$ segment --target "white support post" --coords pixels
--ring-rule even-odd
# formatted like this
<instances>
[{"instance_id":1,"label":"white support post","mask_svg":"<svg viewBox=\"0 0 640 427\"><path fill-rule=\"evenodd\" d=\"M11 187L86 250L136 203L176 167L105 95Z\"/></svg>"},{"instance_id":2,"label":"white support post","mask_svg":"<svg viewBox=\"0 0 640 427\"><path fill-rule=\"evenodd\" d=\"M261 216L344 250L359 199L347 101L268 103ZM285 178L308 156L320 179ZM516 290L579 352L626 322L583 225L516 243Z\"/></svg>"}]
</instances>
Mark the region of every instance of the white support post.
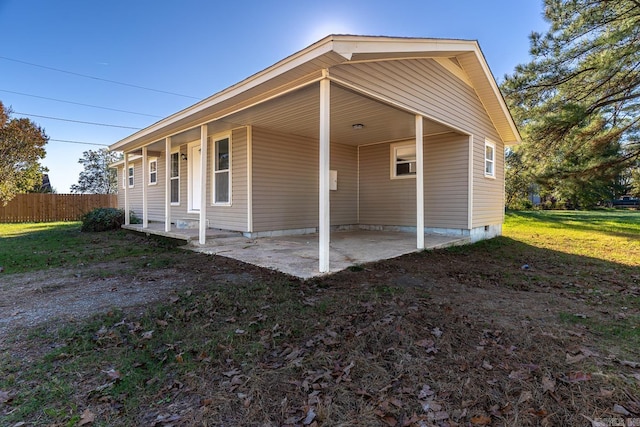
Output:
<instances>
[{"instance_id":1,"label":"white support post","mask_svg":"<svg viewBox=\"0 0 640 427\"><path fill-rule=\"evenodd\" d=\"M330 259L330 81L326 78L320 81L320 98L319 139L319 273L325 273L330 271L329 261Z\"/></svg>"},{"instance_id":2,"label":"white support post","mask_svg":"<svg viewBox=\"0 0 640 427\"><path fill-rule=\"evenodd\" d=\"M206 123L201 126L201 135L200 148L201 152L200 161L200 172L201 170L200 179L201 179L200 186L200 201L199 224L199 243L203 245L206 243L206 225L207 187L207 153L208 127Z\"/></svg>"},{"instance_id":3,"label":"white support post","mask_svg":"<svg viewBox=\"0 0 640 427\"><path fill-rule=\"evenodd\" d=\"M148 150L145 145L142 149L142 178L141 182L142 188L143 217L143 221L142 228L144 229L148 228L148 193L147 189L148 171L149 167L148 162Z\"/></svg>"},{"instance_id":4,"label":"white support post","mask_svg":"<svg viewBox=\"0 0 640 427\"><path fill-rule=\"evenodd\" d=\"M171 164L171 137L167 137L165 140L165 213L164 217L165 225L165 232L171 232Z\"/></svg>"},{"instance_id":5,"label":"white support post","mask_svg":"<svg viewBox=\"0 0 640 427\"><path fill-rule=\"evenodd\" d=\"M416 215L417 249L421 250L425 248L425 243L424 228L425 224L424 205L424 165L423 142L423 117L420 115L416 115L415 119L416 153Z\"/></svg>"},{"instance_id":6,"label":"white support post","mask_svg":"<svg viewBox=\"0 0 640 427\"><path fill-rule=\"evenodd\" d=\"M252 178L253 174L253 137L252 126L250 125L246 127L247 137L246 136L247 142L247 232L252 233L253 231L253 182Z\"/></svg>"},{"instance_id":7,"label":"white support post","mask_svg":"<svg viewBox=\"0 0 640 427\"><path fill-rule=\"evenodd\" d=\"M128 153L124 152L124 181L123 179L124 184L124 199L125 221L125 225L130 225L130 220L129 209L130 211L129 202L129 161L128 163L129 158Z\"/></svg>"},{"instance_id":8,"label":"white support post","mask_svg":"<svg viewBox=\"0 0 640 427\"><path fill-rule=\"evenodd\" d=\"M469 134L469 143L468 166L468 191L467 212L468 216L467 223L468 221L467 227L470 231L473 227L473 198L474 170L473 166L474 158L474 136Z\"/></svg>"}]
</instances>

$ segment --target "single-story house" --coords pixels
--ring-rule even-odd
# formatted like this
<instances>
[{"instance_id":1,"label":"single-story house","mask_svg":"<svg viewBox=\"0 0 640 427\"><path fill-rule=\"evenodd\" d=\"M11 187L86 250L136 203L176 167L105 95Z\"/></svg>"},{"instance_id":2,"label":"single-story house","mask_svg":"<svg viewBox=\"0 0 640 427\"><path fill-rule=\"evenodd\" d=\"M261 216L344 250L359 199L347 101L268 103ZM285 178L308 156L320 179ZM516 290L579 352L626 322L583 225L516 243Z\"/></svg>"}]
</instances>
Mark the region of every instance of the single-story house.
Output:
<instances>
[{"instance_id":1,"label":"single-story house","mask_svg":"<svg viewBox=\"0 0 640 427\"><path fill-rule=\"evenodd\" d=\"M504 146L521 142L519 133L477 42L467 40L331 35L242 81L111 145L109 149L124 152L124 160L117 165L121 190L118 196L119 206L143 216L143 230L150 221L162 221L167 232L174 226L193 226L199 228L199 243L205 244L207 227L235 231L254 237L302 233L319 233L319 272L329 272L329 244L332 231L348 229L401 230L416 233L416 249L424 248L425 232L466 236L475 241L501 235L504 212Z\"/></svg>"}]
</instances>

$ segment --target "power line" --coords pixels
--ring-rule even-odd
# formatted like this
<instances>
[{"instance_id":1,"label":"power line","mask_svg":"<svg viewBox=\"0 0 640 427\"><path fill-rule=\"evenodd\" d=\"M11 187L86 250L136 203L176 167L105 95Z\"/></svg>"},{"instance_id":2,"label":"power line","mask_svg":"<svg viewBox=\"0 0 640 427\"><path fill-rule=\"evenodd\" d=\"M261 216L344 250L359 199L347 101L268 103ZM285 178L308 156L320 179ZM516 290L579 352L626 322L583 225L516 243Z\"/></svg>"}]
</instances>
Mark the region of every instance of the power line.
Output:
<instances>
[{"instance_id":1,"label":"power line","mask_svg":"<svg viewBox=\"0 0 640 427\"><path fill-rule=\"evenodd\" d=\"M108 124L92 122L82 121L69 119L46 116L19 112L15 112L13 113L25 116L43 118L62 121L78 123L101 126L120 128L138 130L142 129L141 128L125 126L120 125Z\"/></svg>"},{"instance_id":2,"label":"power line","mask_svg":"<svg viewBox=\"0 0 640 427\"><path fill-rule=\"evenodd\" d=\"M78 73L42 65L20 60L9 58L4 56L0 56L0 59L2 59L31 66L45 69L59 72L91 79L136 88L154 92L167 94L181 97L195 99L200 101L201 98L191 96L167 91L150 88L132 84L126 83Z\"/></svg>"},{"instance_id":3,"label":"power line","mask_svg":"<svg viewBox=\"0 0 640 427\"><path fill-rule=\"evenodd\" d=\"M148 114L118 109L93 105L70 101L53 98L35 95L18 92L4 89L0 89L0 92L10 93L30 97L48 100L64 103L89 107L107 110L126 113L158 118L162 118L162 116Z\"/></svg>"},{"instance_id":4,"label":"power line","mask_svg":"<svg viewBox=\"0 0 640 427\"><path fill-rule=\"evenodd\" d=\"M104 146L108 146L108 144L93 143L89 142L79 141L66 140L56 139L49 139L49 141L58 142L68 143L77 144L89 145Z\"/></svg>"}]
</instances>

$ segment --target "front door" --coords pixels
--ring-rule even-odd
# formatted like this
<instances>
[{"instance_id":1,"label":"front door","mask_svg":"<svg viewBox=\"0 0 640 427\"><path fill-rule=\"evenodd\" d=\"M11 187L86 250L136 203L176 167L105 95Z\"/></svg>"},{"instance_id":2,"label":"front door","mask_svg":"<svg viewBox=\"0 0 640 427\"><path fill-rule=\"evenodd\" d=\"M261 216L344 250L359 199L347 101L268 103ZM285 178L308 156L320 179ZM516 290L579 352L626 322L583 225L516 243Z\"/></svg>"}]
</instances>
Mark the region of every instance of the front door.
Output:
<instances>
[{"instance_id":1,"label":"front door","mask_svg":"<svg viewBox=\"0 0 640 427\"><path fill-rule=\"evenodd\" d=\"M189 195L189 211L199 211L201 203L201 151L199 143L189 147L189 152L188 156L189 162L189 186L190 190Z\"/></svg>"}]
</instances>

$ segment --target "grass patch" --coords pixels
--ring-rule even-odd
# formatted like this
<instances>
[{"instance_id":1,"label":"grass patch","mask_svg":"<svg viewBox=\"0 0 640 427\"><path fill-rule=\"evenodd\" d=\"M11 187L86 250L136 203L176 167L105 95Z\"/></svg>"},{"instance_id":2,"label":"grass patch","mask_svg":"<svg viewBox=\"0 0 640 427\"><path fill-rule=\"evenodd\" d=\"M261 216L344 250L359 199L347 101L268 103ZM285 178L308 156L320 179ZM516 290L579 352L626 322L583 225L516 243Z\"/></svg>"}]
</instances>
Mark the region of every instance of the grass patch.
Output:
<instances>
[{"instance_id":1,"label":"grass patch","mask_svg":"<svg viewBox=\"0 0 640 427\"><path fill-rule=\"evenodd\" d=\"M621 350L629 354L635 352L640 346L640 316L636 315L626 316L623 310L615 316L616 318L606 320L585 315L581 313L571 313L561 312L558 316L561 321L568 325L579 325L586 328L592 333L596 335L600 338L600 348L608 350L613 354L619 354Z\"/></svg>"},{"instance_id":2,"label":"grass patch","mask_svg":"<svg viewBox=\"0 0 640 427\"><path fill-rule=\"evenodd\" d=\"M123 230L107 232L80 232L81 222L54 222L44 223L0 224L0 266L4 267L5 274L42 270L57 267L77 267L85 264L131 257L136 257L166 252L165 241L158 243ZM146 262L160 265L167 262L166 259L153 258Z\"/></svg>"},{"instance_id":3,"label":"grass patch","mask_svg":"<svg viewBox=\"0 0 640 427\"><path fill-rule=\"evenodd\" d=\"M67 257L66 266L92 253L126 257L121 270L110 274L125 281L136 269L174 266L185 286L167 302L147 307L143 315L114 311L83 322L34 329L14 343L22 350L13 354L10 343L0 346L0 392L7 392L12 399L0 409L0 424L13 425L23 420L34 425L78 425L85 409L97 414L95 426L162 425L304 425L357 425L429 425L438 417L462 425L583 425L587 416L593 419L609 417L614 403L634 410L639 394L636 369L610 362L609 352L629 361L640 361L640 297L639 214L635 212L520 212L507 214L503 237L471 245L417 253L304 282L217 256L182 253L127 233L100 233L89 239L68 224L49 230L13 231L16 249L27 244L55 233L77 257ZM595 348L601 356L594 356L587 348Z\"/></svg>"},{"instance_id":4,"label":"grass patch","mask_svg":"<svg viewBox=\"0 0 640 427\"><path fill-rule=\"evenodd\" d=\"M524 243L540 248L548 249L568 254L584 256L631 266L640 266L640 211L602 210L600 211L537 211L511 212L507 213L503 231L505 236Z\"/></svg>"}]
</instances>

